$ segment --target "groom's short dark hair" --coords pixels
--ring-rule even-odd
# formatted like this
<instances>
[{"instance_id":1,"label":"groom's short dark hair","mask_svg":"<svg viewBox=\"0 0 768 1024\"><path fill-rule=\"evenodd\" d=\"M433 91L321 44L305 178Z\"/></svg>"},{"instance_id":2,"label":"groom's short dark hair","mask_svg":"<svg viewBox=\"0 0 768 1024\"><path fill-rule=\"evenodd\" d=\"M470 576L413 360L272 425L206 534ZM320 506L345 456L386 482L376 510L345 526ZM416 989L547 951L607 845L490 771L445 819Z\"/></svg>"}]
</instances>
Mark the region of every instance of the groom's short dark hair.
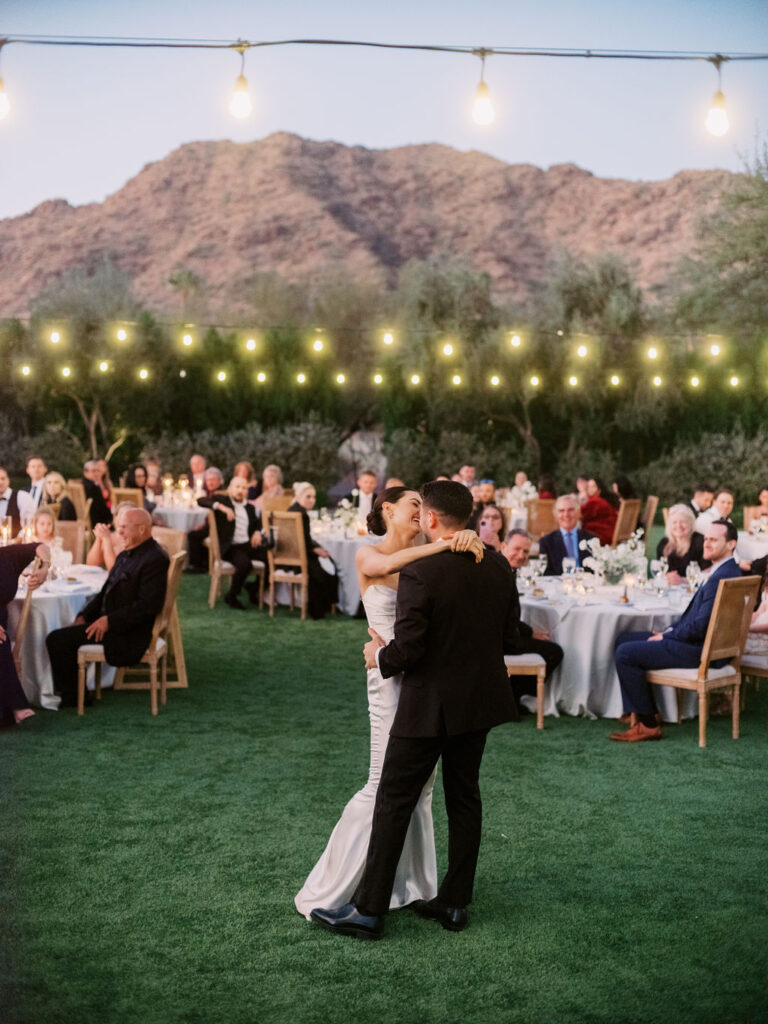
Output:
<instances>
[{"instance_id":1,"label":"groom's short dark hair","mask_svg":"<svg viewBox=\"0 0 768 1024\"><path fill-rule=\"evenodd\" d=\"M422 486L420 492L424 506L434 512L443 523L460 529L465 526L472 512L473 502L471 492L464 484L452 481L440 480L435 480L426 483Z\"/></svg>"}]
</instances>

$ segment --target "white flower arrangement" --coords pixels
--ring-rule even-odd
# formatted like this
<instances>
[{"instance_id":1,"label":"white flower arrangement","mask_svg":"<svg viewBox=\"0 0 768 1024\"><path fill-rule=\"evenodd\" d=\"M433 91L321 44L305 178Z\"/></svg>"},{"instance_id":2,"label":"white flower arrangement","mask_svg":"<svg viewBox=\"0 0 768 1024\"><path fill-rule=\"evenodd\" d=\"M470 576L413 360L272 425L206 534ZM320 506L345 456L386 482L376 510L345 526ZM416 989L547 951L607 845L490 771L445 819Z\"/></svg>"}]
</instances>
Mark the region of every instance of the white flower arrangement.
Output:
<instances>
[{"instance_id":1,"label":"white flower arrangement","mask_svg":"<svg viewBox=\"0 0 768 1024\"><path fill-rule=\"evenodd\" d=\"M754 519L750 525L749 530L750 534L757 536L758 535L764 535L768 534L768 516L762 515L758 518Z\"/></svg>"},{"instance_id":2,"label":"white flower arrangement","mask_svg":"<svg viewBox=\"0 0 768 1024\"><path fill-rule=\"evenodd\" d=\"M349 500L345 498L340 501L333 516L333 521L347 527L356 521L359 513L358 507Z\"/></svg>"},{"instance_id":3,"label":"white flower arrangement","mask_svg":"<svg viewBox=\"0 0 768 1024\"><path fill-rule=\"evenodd\" d=\"M627 541L618 544L616 548L601 544L598 538L580 541L580 549L591 552L583 561L583 566L602 576L609 583L619 583L625 573L637 573L639 559L645 557L642 530L637 529Z\"/></svg>"}]
</instances>

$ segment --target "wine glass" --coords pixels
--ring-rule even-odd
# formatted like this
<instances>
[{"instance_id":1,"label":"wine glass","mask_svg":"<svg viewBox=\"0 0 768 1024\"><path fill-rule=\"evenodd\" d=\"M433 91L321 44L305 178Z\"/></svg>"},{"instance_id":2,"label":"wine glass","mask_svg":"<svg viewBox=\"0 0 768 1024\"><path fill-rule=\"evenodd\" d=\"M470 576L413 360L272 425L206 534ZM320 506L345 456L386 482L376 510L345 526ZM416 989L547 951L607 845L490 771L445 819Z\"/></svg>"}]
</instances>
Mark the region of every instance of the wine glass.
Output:
<instances>
[{"instance_id":1,"label":"wine glass","mask_svg":"<svg viewBox=\"0 0 768 1024\"><path fill-rule=\"evenodd\" d=\"M691 561L686 568L686 578L690 591L695 591L699 583L702 571L697 561Z\"/></svg>"},{"instance_id":2,"label":"wine glass","mask_svg":"<svg viewBox=\"0 0 768 1024\"><path fill-rule=\"evenodd\" d=\"M562 575L571 575L575 573L577 563L575 558L569 557L564 557L562 561Z\"/></svg>"}]
</instances>

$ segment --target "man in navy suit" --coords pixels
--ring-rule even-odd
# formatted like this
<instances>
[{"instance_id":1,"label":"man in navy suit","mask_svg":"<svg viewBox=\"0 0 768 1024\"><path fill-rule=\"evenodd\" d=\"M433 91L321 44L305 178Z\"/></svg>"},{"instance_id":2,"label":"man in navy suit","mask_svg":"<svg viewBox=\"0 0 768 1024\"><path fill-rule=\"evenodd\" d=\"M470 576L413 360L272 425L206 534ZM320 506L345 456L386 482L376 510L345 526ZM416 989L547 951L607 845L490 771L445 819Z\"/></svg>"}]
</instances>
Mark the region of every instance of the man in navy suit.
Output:
<instances>
[{"instance_id":1,"label":"man in navy suit","mask_svg":"<svg viewBox=\"0 0 768 1024\"><path fill-rule=\"evenodd\" d=\"M580 504L576 495L562 495L556 500L555 513L558 524L558 529L541 537L539 543L539 553L547 556L547 567L544 575L562 575L562 560L567 557L574 558L580 567L589 553L580 548L580 541L593 539L595 535L578 528Z\"/></svg>"},{"instance_id":2,"label":"man in navy suit","mask_svg":"<svg viewBox=\"0 0 768 1024\"><path fill-rule=\"evenodd\" d=\"M705 580L684 611L678 622L663 633L625 633L618 638L615 657L625 712L636 714L636 724L625 731L611 734L611 740L634 742L661 739L661 728L657 725L651 686L646 679L646 671L658 669L698 667L718 587L721 580L742 575L733 555L738 537L736 527L729 521L720 519L711 524L704 539L704 556L712 562L711 567L704 575Z\"/></svg>"}]
</instances>

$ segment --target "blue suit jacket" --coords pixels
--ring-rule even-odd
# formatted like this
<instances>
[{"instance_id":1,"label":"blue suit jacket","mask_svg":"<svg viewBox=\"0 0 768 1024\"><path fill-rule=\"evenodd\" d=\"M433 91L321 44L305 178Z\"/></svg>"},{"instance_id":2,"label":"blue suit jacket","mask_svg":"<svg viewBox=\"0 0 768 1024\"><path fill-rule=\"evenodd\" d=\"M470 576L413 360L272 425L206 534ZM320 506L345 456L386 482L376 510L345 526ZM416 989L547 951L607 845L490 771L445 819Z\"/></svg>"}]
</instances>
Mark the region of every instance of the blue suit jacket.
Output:
<instances>
[{"instance_id":1,"label":"blue suit jacket","mask_svg":"<svg viewBox=\"0 0 768 1024\"><path fill-rule=\"evenodd\" d=\"M559 528L543 536L539 539L539 552L547 556L547 568L544 575L561 575L563 558L567 557L564 539ZM595 535L580 528L577 532L578 542L593 539ZM578 547L578 564L582 567L584 558L590 554Z\"/></svg>"},{"instance_id":2,"label":"blue suit jacket","mask_svg":"<svg viewBox=\"0 0 768 1024\"><path fill-rule=\"evenodd\" d=\"M741 576L741 571L735 559L731 558L727 560L712 573L707 581L696 593L684 611L679 621L665 635L665 639L671 639L696 646L703 647L720 580Z\"/></svg>"}]
</instances>

